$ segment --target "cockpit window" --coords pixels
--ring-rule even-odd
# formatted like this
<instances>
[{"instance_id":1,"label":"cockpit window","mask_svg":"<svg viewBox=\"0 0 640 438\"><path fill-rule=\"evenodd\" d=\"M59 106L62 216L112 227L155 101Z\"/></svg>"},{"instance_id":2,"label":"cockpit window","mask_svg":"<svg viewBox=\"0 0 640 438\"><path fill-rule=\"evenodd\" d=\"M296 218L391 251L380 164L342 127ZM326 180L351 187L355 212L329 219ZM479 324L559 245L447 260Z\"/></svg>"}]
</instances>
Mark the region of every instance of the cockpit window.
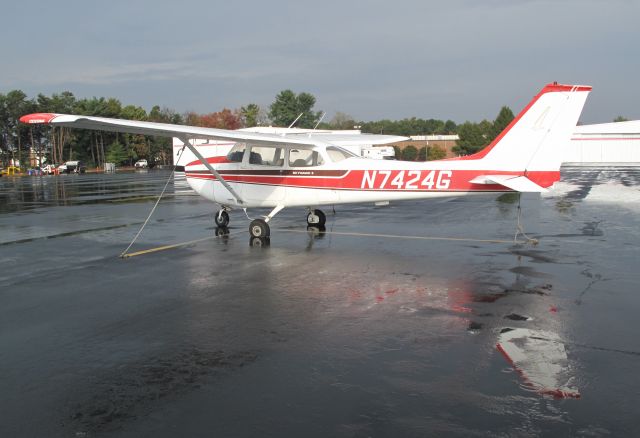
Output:
<instances>
[{"instance_id":1,"label":"cockpit window","mask_svg":"<svg viewBox=\"0 0 640 438\"><path fill-rule=\"evenodd\" d=\"M291 149L289 156L289 167L309 167L323 165L324 161L321 155L317 151L305 149Z\"/></svg>"},{"instance_id":2,"label":"cockpit window","mask_svg":"<svg viewBox=\"0 0 640 438\"><path fill-rule=\"evenodd\" d=\"M283 166L284 162L284 150L282 147L268 146L252 146L249 160L251 165L252 164L270 166Z\"/></svg>"},{"instance_id":3,"label":"cockpit window","mask_svg":"<svg viewBox=\"0 0 640 438\"><path fill-rule=\"evenodd\" d=\"M227 159L231 162L238 162L238 163L242 162L244 153L246 148L246 144L242 143L239 143L235 144L227 155Z\"/></svg>"},{"instance_id":4,"label":"cockpit window","mask_svg":"<svg viewBox=\"0 0 640 438\"><path fill-rule=\"evenodd\" d=\"M333 162L338 162L351 157L356 157L358 156L342 148L337 147L333 146L326 147L326 150L328 155Z\"/></svg>"}]
</instances>

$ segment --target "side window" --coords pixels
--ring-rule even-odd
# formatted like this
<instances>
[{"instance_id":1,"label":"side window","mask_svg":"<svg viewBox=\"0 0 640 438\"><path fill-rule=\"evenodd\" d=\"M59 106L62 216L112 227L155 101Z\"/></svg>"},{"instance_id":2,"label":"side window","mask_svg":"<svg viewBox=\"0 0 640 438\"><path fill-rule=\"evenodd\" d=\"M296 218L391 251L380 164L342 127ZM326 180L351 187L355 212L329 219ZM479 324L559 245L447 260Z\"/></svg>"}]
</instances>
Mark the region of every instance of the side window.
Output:
<instances>
[{"instance_id":1,"label":"side window","mask_svg":"<svg viewBox=\"0 0 640 438\"><path fill-rule=\"evenodd\" d=\"M231 162L238 162L238 163L242 162L244 153L246 148L246 144L242 143L239 143L235 144L227 155L227 159Z\"/></svg>"},{"instance_id":2,"label":"side window","mask_svg":"<svg viewBox=\"0 0 640 438\"><path fill-rule=\"evenodd\" d=\"M334 162L338 162L343 160L349 158L356 156L349 151L338 147L330 146L326 150L330 158Z\"/></svg>"},{"instance_id":3,"label":"side window","mask_svg":"<svg viewBox=\"0 0 640 438\"><path fill-rule=\"evenodd\" d=\"M252 146L250 154L250 164L270 166L283 166L284 162L284 152L283 148L279 147L259 146Z\"/></svg>"},{"instance_id":4,"label":"side window","mask_svg":"<svg viewBox=\"0 0 640 438\"><path fill-rule=\"evenodd\" d=\"M317 151L311 150L295 149L291 149L289 156L289 167L307 167L318 166L324 164L322 157Z\"/></svg>"}]
</instances>

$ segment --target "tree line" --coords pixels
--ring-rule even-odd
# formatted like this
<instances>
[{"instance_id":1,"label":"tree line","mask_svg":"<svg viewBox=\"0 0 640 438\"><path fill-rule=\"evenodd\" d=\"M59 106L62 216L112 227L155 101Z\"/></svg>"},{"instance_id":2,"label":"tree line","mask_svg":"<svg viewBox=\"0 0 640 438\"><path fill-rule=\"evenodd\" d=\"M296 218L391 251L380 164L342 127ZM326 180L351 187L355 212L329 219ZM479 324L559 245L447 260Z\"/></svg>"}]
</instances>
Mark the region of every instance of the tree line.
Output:
<instances>
[{"instance_id":1,"label":"tree line","mask_svg":"<svg viewBox=\"0 0 640 438\"><path fill-rule=\"evenodd\" d=\"M66 128L41 125L26 125L19 122L21 115L38 112L50 113L75 114L226 129L235 129L262 125L289 126L295 121L295 127L326 129L359 129L363 132L405 136L437 134L457 134L461 137L455 151L460 154L472 153L489 143L514 117L509 107L503 107L494 122L484 120L480 123L466 122L460 125L450 120L410 118L399 120L357 121L347 114L339 112L329 121L323 121L323 112L313 110L317 99L306 91L298 94L290 90L281 91L266 111L254 102L238 109L228 109L202 114L193 112L181 113L169 108L156 105L148 112L140 106L124 104L116 98L95 97L78 99L70 91L49 95L39 94L34 98L29 98L22 90L14 90L4 94L0 93L0 160L5 167L13 158L25 166L31 149L39 156L45 156L48 163L59 163L71 160L83 160L91 166L102 167L105 162L130 165L138 159L144 158L154 164L170 164L172 159L172 143L170 138ZM433 159L428 151L416 150L414 159Z\"/></svg>"}]
</instances>

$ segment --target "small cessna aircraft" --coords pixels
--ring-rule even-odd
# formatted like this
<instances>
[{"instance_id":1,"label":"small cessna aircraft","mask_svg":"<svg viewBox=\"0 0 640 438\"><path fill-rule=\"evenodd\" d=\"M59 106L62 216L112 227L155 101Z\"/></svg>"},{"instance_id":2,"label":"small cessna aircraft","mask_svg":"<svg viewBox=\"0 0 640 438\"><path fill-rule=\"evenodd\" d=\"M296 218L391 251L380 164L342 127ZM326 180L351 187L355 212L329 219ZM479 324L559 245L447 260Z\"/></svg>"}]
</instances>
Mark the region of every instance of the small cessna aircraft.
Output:
<instances>
[{"instance_id":1,"label":"small cessna aircraft","mask_svg":"<svg viewBox=\"0 0 640 438\"><path fill-rule=\"evenodd\" d=\"M560 179L561 149L571 137L591 87L553 83L545 86L498 137L487 147L473 155L429 162L405 162L361 158L336 145L336 136L286 135L247 132L75 115L40 113L20 117L20 122L157 136L178 137L198 159L185 165L186 178L191 187L203 197L221 206L214 219L219 228L228 226L230 210L260 207L273 209L267 216L253 220L248 229L254 238L267 238L270 234L269 221L285 207L307 207L307 224L321 228L325 224L325 214L316 207L324 205L371 202L376 203L492 192L543 192ZM192 143L192 139L208 139L236 143L226 155L204 156Z\"/></svg>"}]
</instances>

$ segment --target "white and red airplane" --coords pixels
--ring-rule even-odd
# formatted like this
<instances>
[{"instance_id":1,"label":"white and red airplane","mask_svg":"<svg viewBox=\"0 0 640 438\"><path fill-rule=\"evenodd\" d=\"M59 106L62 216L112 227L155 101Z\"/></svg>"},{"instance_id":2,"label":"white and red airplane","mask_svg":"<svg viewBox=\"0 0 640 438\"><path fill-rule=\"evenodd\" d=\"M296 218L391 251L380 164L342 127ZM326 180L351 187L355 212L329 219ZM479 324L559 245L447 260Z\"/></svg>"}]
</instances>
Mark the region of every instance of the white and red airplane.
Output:
<instances>
[{"instance_id":1,"label":"white and red airplane","mask_svg":"<svg viewBox=\"0 0 640 438\"><path fill-rule=\"evenodd\" d=\"M22 116L20 122L148 135L178 137L198 159L185 165L185 174L188 182L197 193L221 206L214 218L219 227L228 226L230 210L264 207L273 209L267 216L252 221L248 230L254 238L267 238L270 234L269 221L285 207L307 207L307 224L319 227L324 226L325 216L318 206L352 203L400 201L491 192L542 192L559 180L562 150L571 137L591 86L547 84L491 144L475 154L458 158L426 162L409 162L367 159L356 156L335 144L336 137L318 135L294 136L226 130L76 115L41 113ZM227 154L204 156L190 141L202 138L236 143Z\"/></svg>"}]
</instances>

